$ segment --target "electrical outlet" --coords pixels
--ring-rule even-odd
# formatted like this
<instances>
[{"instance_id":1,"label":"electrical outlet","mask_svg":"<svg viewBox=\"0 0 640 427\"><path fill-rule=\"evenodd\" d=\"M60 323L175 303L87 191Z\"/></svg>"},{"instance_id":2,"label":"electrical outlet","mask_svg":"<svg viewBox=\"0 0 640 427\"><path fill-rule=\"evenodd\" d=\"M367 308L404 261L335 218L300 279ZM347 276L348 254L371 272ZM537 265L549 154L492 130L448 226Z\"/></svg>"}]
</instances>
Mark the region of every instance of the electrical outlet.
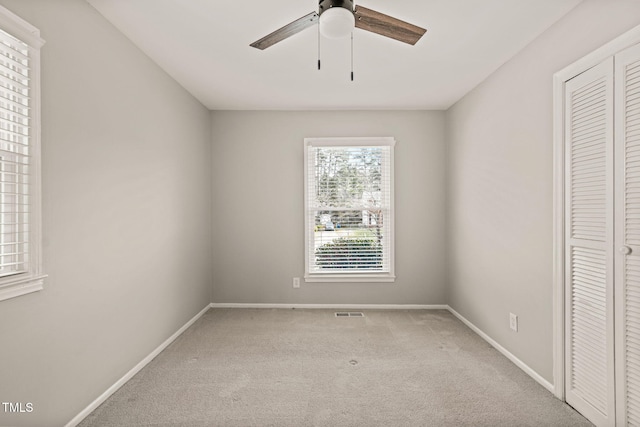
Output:
<instances>
[{"instance_id":1,"label":"electrical outlet","mask_svg":"<svg viewBox=\"0 0 640 427\"><path fill-rule=\"evenodd\" d=\"M518 316L512 313L510 313L510 329L516 332L518 331Z\"/></svg>"},{"instance_id":2,"label":"electrical outlet","mask_svg":"<svg viewBox=\"0 0 640 427\"><path fill-rule=\"evenodd\" d=\"M294 277L293 280L293 288L300 288L300 278L298 277Z\"/></svg>"}]
</instances>

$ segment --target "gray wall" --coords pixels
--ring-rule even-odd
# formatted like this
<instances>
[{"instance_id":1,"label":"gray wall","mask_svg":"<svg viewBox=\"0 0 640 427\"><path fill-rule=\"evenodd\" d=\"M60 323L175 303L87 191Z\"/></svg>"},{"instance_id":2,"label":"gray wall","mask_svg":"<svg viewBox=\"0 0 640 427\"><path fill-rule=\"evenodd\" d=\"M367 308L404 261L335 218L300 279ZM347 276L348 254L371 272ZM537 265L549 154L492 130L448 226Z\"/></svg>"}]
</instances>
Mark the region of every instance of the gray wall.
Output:
<instances>
[{"instance_id":1,"label":"gray wall","mask_svg":"<svg viewBox=\"0 0 640 427\"><path fill-rule=\"evenodd\" d=\"M49 274L44 291L0 302L0 401L33 402L34 412L11 417L0 411L0 425L56 426L65 424L209 303L211 288L211 229L210 114L83 0L0 0L1 4L39 28L46 43L42 51L44 239L44 271Z\"/></svg>"},{"instance_id":2,"label":"gray wall","mask_svg":"<svg viewBox=\"0 0 640 427\"><path fill-rule=\"evenodd\" d=\"M447 112L447 197L449 241L449 270L448 302L456 310L549 381L553 383L552 327L553 199L552 76L556 72L640 23L640 2L635 0L597 1L587 0L552 27ZM509 311L519 315L520 330L517 334L509 330Z\"/></svg>"},{"instance_id":3,"label":"gray wall","mask_svg":"<svg viewBox=\"0 0 640 427\"><path fill-rule=\"evenodd\" d=\"M394 112L390 111L350 112L228 112L214 111L212 115L213 143L213 195L216 205L214 212L213 303L323 303L446 304L445 291L444 126L444 112ZM396 140L395 156L396 268L397 279L395 283L303 283L300 289L292 289L292 277L304 275L303 195L303 138L327 136L393 136Z\"/></svg>"}]
</instances>

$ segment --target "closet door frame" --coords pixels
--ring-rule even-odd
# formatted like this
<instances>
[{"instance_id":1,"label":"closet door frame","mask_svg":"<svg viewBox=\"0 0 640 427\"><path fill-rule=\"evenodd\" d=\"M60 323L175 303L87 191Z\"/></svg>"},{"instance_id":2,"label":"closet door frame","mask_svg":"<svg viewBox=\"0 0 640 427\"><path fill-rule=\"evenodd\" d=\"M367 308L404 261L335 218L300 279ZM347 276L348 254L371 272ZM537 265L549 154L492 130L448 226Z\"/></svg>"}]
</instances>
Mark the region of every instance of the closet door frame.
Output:
<instances>
[{"instance_id":1,"label":"closet door frame","mask_svg":"<svg viewBox=\"0 0 640 427\"><path fill-rule=\"evenodd\" d=\"M554 243L553 248L553 394L562 401L566 401L565 390L565 282L566 273L565 268L565 221L566 197L565 184L565 86L568 81L631 46L640 43L640 27L639 25L553 75L553 122L554 164L553 239Z\"/></svg>"}]
</instances>

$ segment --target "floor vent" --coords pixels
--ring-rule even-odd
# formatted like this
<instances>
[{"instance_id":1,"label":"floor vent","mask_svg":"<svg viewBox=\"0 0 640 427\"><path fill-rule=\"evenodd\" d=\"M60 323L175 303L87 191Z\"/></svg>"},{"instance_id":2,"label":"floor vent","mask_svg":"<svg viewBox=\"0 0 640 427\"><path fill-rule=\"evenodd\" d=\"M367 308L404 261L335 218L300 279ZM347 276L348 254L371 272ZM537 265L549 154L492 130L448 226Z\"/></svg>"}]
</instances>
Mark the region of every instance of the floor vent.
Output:
<instances>
[{"instance_id":1,"label":"floor vent","mask_svg":"<svg viewBox=\"0 0 640 427\"><path fill-rule=\"evenodd\" d=\"M361 312L336 312L335 315L337 317L364 317L364 314Z\"/></svg>"}]
</instances>

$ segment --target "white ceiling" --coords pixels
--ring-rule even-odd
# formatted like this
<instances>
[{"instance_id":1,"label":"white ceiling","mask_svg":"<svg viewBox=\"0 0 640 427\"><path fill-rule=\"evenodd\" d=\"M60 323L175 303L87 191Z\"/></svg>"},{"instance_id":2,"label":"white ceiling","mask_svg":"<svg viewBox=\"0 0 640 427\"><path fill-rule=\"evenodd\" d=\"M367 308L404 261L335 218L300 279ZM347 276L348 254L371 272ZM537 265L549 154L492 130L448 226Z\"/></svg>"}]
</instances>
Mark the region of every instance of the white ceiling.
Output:
<instances>
[{"instance_id":1,"label":"white ceiling","mask_svg":"<svg viewBox=\"0 0 640 427\"><path fill-rule=\"evenodd\" d=\"M447 109L580 2L575 0L358 0L358 4L426 28L427 32L415 47L358 29L354 33L354 60L355 82L350 81L350 40L321 40L322 71L317 70L317 27L310 28L263 51L253 48L249 44L288 23L318 8L316 0L86 0L210 110L415 109Z\"/></svg>"}]
</instances>

